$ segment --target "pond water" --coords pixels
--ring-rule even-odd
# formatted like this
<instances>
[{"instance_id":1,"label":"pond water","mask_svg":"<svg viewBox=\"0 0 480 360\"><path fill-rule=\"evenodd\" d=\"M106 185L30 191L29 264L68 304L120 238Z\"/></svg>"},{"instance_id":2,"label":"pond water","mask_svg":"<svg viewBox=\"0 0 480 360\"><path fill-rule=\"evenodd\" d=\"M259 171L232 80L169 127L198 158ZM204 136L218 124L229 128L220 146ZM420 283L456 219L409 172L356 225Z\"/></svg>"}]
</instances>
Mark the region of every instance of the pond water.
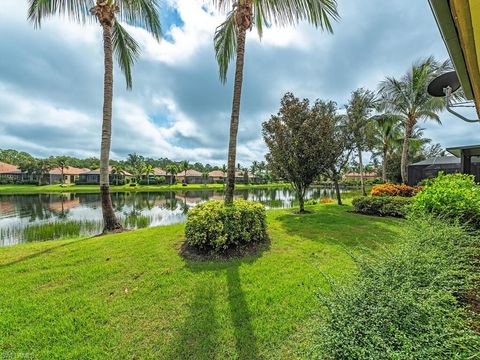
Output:
<instances>
[{"instance_id":1,"label":"pond water","mask_svg":"<svg viewBox=\"0 0 480 360\"><path fill-rule=\"evenodd\" d=\"M100 199L100 193L66 193L64 194L5 195L0 195L0 246L5 246L23 243L98 234L103 229ZM188 190L186 191L139 192L124 192L112 193L112 200L116 214L125 227L131 229L180 223L186 221L186 214L189 208L201 202L211 199L223 200L223 190ZM265 189L246 189L236 190L235 197L261 202L268 208L286 208L294 206L297 200L293 191L288 188L270 188ZM306 199L319 199L327 197L334 197L333 190L324 188L311 188L307 194Z\"/></svg>"}]
</instances>

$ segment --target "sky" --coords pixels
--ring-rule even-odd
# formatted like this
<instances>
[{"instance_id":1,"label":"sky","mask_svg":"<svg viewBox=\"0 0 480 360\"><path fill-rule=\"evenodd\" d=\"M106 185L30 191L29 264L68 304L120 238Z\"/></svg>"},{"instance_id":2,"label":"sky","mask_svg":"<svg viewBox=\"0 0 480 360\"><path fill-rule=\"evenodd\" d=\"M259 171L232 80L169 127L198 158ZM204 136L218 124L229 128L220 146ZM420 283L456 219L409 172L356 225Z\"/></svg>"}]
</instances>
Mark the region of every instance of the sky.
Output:
<instances>
[{"instance_id":1,"label":"sky","mask_svg":"<svg viewBox=\"0 0 480 360\"><path fill-rule=\"evenodd\" d=\"M387 76L402 76L414 61L432 55L441 60L447 59L448 55L426 0L338 0L341 21L334 24L334 34L330 35L304 23L288 28L269 27L261 40L253 30L247 36L244 83L238 140L238 162L246 165L255 160L263 160L266 150L261 134L262 123L278 110L281 97L287 90L302 98L333 100L342 108L353 90L360 87L376 90L379 82ZM153 158L165 157L220 165L226 162L232 91L233 64L231 64L227 82L224 86L219 80L213 45L213 33L224 17L201 0L162 0L160 8L164 39L159 43L142 29L127 27L141 46L142 53L133 70L133 90L127 92L123 75L115 68L113 116L112 159L121 159L134 152ZM27 0L3 0L0 15L0 148L26 151L36 156L65 155L84 157L99 155L103 94L103 51L99 24L78 25L60 16L47 19L38 30L26 20ZM480 143L476 124L465 123L448 114L441 114L443 125L424 123L425 135L445 147Z\"/></svg>"}]
</instances>

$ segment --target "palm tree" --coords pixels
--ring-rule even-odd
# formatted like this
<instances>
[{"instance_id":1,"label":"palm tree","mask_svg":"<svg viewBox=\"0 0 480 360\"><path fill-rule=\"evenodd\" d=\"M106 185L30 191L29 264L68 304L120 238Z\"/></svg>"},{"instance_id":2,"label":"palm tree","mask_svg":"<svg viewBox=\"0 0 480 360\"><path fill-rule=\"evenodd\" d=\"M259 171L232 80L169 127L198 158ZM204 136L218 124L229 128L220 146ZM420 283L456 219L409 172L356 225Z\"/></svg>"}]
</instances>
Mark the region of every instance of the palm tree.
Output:
<instances>
[{"instance_id":1,"label":"palm tree","mask_svg":"<svg viewBox=\"0 0 480 360\"><path fill-rule=\"evenodd\" d=\"M255 179L256 179L257 171L258 167L258 163L257 161L253 161L251 167L250 166L250 171L252 175L252 178Z\"/></svg>"},{"instance_id":2,"label":"palm tree","mask_svg":"<svg viewBox=\"0 0 480 360\"><path fill-rule=\"evenodd\" d=\"M236 58L233 96L229 138L228 157L227 185L225 195L225 201L227 205L233 202L235 182L235 174L236 152L242 87L246 37L247 32L255 25L259 36L262 37L263 27L273 23L280 26L294 25L305 20L317 27L333 32L331 19L338 20L338 16L336 0L307 0L285 1L259 0L213 0L214 5L221 11L227 12L226 20L215 30L214 43L221 81L225 83L229 64L232 59Z\"/></svg>"},{"instance_id":3,"label":"palm tree","mask_svg":"<svg viewBox=\"0 0 480 360\"><path fill-rule=\"evenodd\" d=\"M112 171L111 171L114 176L115 181L115 185L118 186L119 175L121 175L125 174L125 170L123 166L119 164L112 166Z\"/></svg>"},{"instance_id":4,"label":"palm tree","mask_svg":"<svg viewBox=\"0 0 480 360\"><path fill-rule=\"evenodd\" d=\"M353 141L356 147L359 163L359 167L362 195L365 196L366 194L364 178L364 170L362 153L370 147L371 138L370 134L371 124L371 114L377 105L377 101L374 93L369 90L361 88L352 92L351 97L346 108L347 112L346 125L349 129L353 138Z\"/></svg>"},{"instance_id":5,"label":"palm tree","mask_svg":"<svg viewBox=\"0 0 480 360\"><path fill-rule=\"evenodd\" d=\"M150 175L152 174L154 175L155 173L151 164L145 164L143 168L143 172L146 177L147 181L147 185L149 185L149 183Z\"/></svg>"},{"instance_id":6,"label":"palm tree","mask_svg":"<svg viewBox=\"0 0 480 360\"><path fill-rule=\"evenodd\" d=\"M412 136L413 129L419 120L426 120L431 119L441 124L438 114L445 106L444 99L431 97L427 92L428 84L436 77L452 69L451 64L449 60L440 63L432 56L414 63L409 71L399 79L392 77L387 77L380 85L380 92L382 95L382 105L385 110L401 116L405 125L401 161L401 175L403 183L407 183L407 167L409 147L409 140Z\"/></svg>"},{"instance_id":7,"label":"palm tree","mask_svg":"<svg viewBox=\"0 0 480 360\"><path fill-rule=\"evenodd\" d=\"M173 179L174 177L177 173L179 171L177 166L174 164L170 164L165 167L166 174L170 174L171 176L170 181L170 185L174 184L173 183Z\"/></svg>"},{"instance_id":8,"label":"palm tree","mask_svg":"<svg viewBox=\"0 0 480 360\"><path fill-rule=\"evenodd\" d=\"M62 186L65 184L64 171L67 168L69 168L69 158L65 156L60 156L56 158L56 163L61 170L61 182Z\"/></svg>"},{"instance_id":9,"label":"palm tree","mask_svg":"<svg viewBox=\"0 0 480 360\"><path fill-rule=\"evenodd\" d=\"M189 161L185 160L180 163L180 171L184 171L184 179L185 185L187 182L187 172L190 166Z\"/></svg>"},{"instance_id":10,"label":"palm tree","mask_svg":"<svg viewBox=\"0 0 480 360\"><path fill-rule=\"evenodd\" d=\"M139 54L139 45L129 34L120 22L125 22L130 25L144 28L159 41L161 34L161 28L158 10L157 0L29 0L28 18L36 27L40 27L44 18L58 14L67 16L71 19L83 24L91 17L98 21L102 28L103 34L104 62L104 84L103 117L101 141L100 170L100 183L102 210L104 222L104 232L108 232L123 229L114 212L109 190L109 159L111 143L113 84L113 54L115 53L119 66L126 78L127 90L132 88L132 78L131 69L135 60Z\"/></svg>"},{"instance_id":11,"label":"palm tree","mask_svg":"<svg viewBox=\"0 0 480 360\"><path fill-rule=\"evenodd\" d=\"M386 113L372 117L374 125L373 134L373 140L376 148L378 148L382 156L382 180L387 183L387 169L389 152L392 147L398 140L401 136L401 129L400 125L403 120L399 116Z\"/></svg>"}]
</instances>

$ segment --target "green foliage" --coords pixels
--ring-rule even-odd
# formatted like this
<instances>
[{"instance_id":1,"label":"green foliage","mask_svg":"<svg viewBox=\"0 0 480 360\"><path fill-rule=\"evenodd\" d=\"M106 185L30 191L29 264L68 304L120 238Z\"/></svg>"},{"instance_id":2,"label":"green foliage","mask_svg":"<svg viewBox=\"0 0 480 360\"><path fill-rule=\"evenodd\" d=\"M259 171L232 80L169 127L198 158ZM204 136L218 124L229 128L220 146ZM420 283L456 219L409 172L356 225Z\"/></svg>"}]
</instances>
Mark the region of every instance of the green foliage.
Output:
<instances>
[{"instance_id":1,"label":"green foliage","mask_svg":"<svg viewBox=\"0 0 480 360\"><path fill-rule=\"evenodd\" d=\"M330 296L321 298L329 311L329 322L320 325L319 335L321 358L338 359L472 359L480 352L480 335L473 330L474 318L460 298L473 289L478 278L478 265L473 262L474 257L479 255L478 238L470 235L461 227L448 224L439 220L425 219L409 223L397 249L374 261L357 260L361 272L349 288L335 287Z\"/></svg>"},{"instance_id":2,"label":"green foliage","mask_svg":"<svg viewBox=\"0 0 480 360\"><path fill-rule=\"evenodd\" d=\"M475 183L474 176L461 174L451 174L445 175L441 173L437 178L426 181L423 190L414 198L414 202L411 208L415 214L430 213L436 216L457 221L466 222L479 229L480 225L480 185Z\"/></svg>"},{"instance_id":3,"label":"green foliage","mask_svg":"<svg viewBox=\"0 0 480 360\"><path fill-rule=\"evenodd\" d=\"M380 216L405 217L408 212L408 205L412 203L412 198L387 196L375 197L369 197L363 196L361 197L357 197L352 200L352 204L354 207L356 212L368 215Z\"/></svg>"},{"instance_id":4,"label":"green foliage","mask_svg":"<svg viewBox=\"0 0 480 360\"><path fill-rule=\"evenodd\" d=\"M310 199L306 201L305 200L305 205L317 205L318 203L318 201L314 199Z\"/></svg>"},{"instance_id":5,"label":"green foliage","mask_svg":"<svg viewBox=\"0 0 480 360\"><path fill-rule=\"evenodd\" d=\"M267 239L266 211L263 205L259 203L241 200L236 200L231 206L225 206L224 202L218 201L210 201L200 204L189 210L185 233L187 244L200 250L220 253L230 249L264 241Z\"/></svg>"}]
</instances>

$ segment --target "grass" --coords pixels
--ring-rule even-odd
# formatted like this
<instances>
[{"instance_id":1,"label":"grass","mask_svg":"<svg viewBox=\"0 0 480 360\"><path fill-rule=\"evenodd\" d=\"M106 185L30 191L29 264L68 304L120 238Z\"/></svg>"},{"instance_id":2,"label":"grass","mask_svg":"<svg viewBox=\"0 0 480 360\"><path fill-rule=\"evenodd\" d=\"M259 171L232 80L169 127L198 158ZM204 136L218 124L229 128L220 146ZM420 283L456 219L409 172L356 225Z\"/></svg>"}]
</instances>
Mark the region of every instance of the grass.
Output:
<instances>
[{"instance_id":1,"label":"grass","mask_svg":"<svg viewBox=\"0 0 480 360\"><path fill-rule=\"evenodd\" d=\"M63 240L0 248L0 356L13 354L42 359L70 358L241 359L271 358L276 359L308 358L308 351L315 341L310 324L323 318L316 295L317 291L329 293L328 278L347 283L358 270L350 254L377 254L395 243L403 220L369 217L349 212L350 206L339 207L333 204L311 206L309 215L293 215L290 210L268 210L270 243L269 248L254 256L228 261L197 262L186 260L178 255L184 236L184 224L152 228L79 240Z\"/></svg>"},{"instance_id":2,"label":"grass","mask_svg":"<svg viewBox=\"0 0 480 360\"><path fill-rule=\"evenodd\" d=\"M99 185L82 185L68 184L64 186L57 184L55 185L45 185L41 186L33 185L0 185L0 194L25 194L48 193L63 193L68 192L83 193L92 193L99 192ZM219 184L187 184L187 186L182 186L182 184L175 184L173 185L141 185L133 186L127 185L111 186L110 189L113 192L133 192L162 191L185 190L193 190L212 189L223 190L225 185ZM236 189L287 187L291 186L287 183L271 183L267 184L236 184Z\"/></svg>"}]
</instances>

